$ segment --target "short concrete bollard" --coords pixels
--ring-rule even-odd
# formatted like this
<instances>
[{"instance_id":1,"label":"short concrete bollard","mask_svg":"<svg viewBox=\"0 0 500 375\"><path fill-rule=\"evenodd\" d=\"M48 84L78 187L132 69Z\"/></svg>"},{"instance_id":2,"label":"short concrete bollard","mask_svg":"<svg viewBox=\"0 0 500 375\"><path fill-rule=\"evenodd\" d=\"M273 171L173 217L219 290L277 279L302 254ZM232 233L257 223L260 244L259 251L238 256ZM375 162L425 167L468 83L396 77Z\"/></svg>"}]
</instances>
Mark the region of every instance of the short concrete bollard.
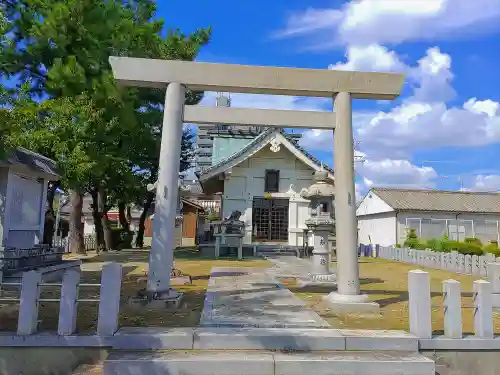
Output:
<instances>
[{"instance_id":1,"label":"short concrete bollard","mask_svg":"<svg viewBox=\"0 0 500 375\"><path fill-rule=\"evenodd\" d=\"M443 298L444 320L444 336L450 338L462 338L462 323L461 300L461 293L460 282L453 280L445 280L443 283Z\"/></svg>"},{"instance_id":2,"label":"short concrete bollard","mask_svg":"<svg viewBox=\"0 0 500 375\"><path fill-rule=\"evenodd\" d=\"M493 338L493 317L492 310L491 285L488 281L482 280L477 280L473 282L474 315L474 326L475 336L481 338Z\"/></svg>"},{"instance_id":3,"label":"short concrete bollard","mask_svg":"<svg viewBox=\"0 0 500 375\"><path fill-rule=\"evenodd\" d=\"M76 329L76 325L79 290L79 286L81 273L79 268L75 269L70 269L65 272L62 281L58 328L58 335L70 335L74 333Z\"/></svg>"},{"instance_id":4,"label":"short concrete bollard","mask_svg":"<svg viewBox=\"0 0 500 375\"><path fill-rule=\"evenodd\" d=\"M430 283L430 278L428 273L421 270L411 270L408 275L409 308L410 332L420 338L432 338L431 306Z\"/></svg>"},{"instance_id":5,"label":"short concrete bollard","mask_svg":"<svg viewBox=\"0 0 500 375\"><path fill-rule=\"evenodd\" d=\"M18 320L17 335L29 335L35 333L37 329L39 309L40 285L42 280L41 274L35 270L23 273Z\"/></svg>"},{"instance_id":6,"label":"short concrete bollard","mask_svg":"<svg viewBox=\"0 0 500 375\"><path fill-rule=\"evenodd\" d=\"M122 275L122 266L117 263L110 263L103 266L102 270L100 296L97 332L99 335L106 336L113 335L118 329L118 321L120 305L120 299Z\"/></svg>"}]
</instances>

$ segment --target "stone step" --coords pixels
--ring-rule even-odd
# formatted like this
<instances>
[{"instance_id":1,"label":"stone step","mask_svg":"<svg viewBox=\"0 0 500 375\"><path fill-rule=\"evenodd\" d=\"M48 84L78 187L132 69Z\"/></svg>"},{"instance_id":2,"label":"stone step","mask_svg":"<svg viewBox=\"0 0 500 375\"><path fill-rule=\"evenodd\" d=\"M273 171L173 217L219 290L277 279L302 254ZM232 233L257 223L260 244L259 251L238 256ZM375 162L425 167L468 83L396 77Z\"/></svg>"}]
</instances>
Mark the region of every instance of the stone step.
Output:
<instances>
[{"instance_id":1,"label":"stone step","mask_svg":"<svg viewBox=\"0 0 500 375\"><path fill-rule=\"evenodd\" d=\"M304 352L238 351L212 351L129 352L113 351L104 363L103 375L150 375L154 374L183 375L298 375L309 374L350 375L435 375L435 363L431 360L418 353L384 352L348 352L344 351Z\"/></svg>"},{"instance_id":2,"label":"stone step","mask_svg":"<svg viewBox=\"0 0 500 375\"><path fill-rule=\"evenodd\" d=\"M416 352L419 348L419 341L417 337L405 331L371 330L354 330L323 328L233 328L211 327L183 328L121 327L113 337L113 348L123 350L221 350L265 350L272 351L277 350L300 351L334 351L338 350L357 351L366 351L375 350L379 351Z\"/></svg>"},{"instance_id":3,"label":"stone step","mask_svg":"<svg viewBox=\"0 0 500 375\"><path fill-rule=\"evenodd\" d=\"M297 252L293 251L272 252L270 251L257 251L257 255L264 256L272 257L281 256L297 256Z\"/></svg>"}]
</instances>

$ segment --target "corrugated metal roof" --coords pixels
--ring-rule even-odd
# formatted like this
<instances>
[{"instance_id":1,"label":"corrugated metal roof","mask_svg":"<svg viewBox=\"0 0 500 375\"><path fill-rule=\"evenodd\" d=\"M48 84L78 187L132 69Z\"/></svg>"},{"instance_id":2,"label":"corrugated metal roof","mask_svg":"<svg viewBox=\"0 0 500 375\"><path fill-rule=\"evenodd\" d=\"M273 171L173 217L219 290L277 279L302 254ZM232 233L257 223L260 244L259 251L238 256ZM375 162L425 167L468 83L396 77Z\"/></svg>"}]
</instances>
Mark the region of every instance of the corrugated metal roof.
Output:
<instances>
[{"instance_id":1,"label":"corrugated metal roof","mask_svg":"<svg viewBox=\"0 0 500 375\"><path fill-rule=\"evenodd\" d=\"M500 193L467 192L455 191L425 190L398 189L388 188L374 188L370 190L396 210L440 211L463 213L500 213Z\"/></svg>"}]
</instances>

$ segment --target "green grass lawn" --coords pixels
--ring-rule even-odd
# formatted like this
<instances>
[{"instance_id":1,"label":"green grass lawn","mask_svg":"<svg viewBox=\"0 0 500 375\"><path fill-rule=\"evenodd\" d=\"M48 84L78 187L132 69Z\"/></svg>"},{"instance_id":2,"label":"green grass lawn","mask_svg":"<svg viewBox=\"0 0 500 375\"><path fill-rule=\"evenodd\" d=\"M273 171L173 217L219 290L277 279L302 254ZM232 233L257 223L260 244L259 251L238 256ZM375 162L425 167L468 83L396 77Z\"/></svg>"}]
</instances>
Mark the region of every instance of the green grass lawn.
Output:
<instances>
[{"instance_id":1,"label":"green grass lawn","mask_svg":"<svg viewBox=\"0 0 500 375\"><path fill-rule=\"evenodd\" d=\"M419 268L429 272L431 281L432 305L432 320L433 330L437 335L443 332L443 310L440 306L442 302L442 281L449 279L460 281L462 290L462 316L464 333L473 333L472 282L480 278L433 269L429 269L407 264L372 258L362 258L360 262L361 292L369 295L371 300L381 304L381 316L352 314L334 315L323 302L322 298L331 291L327 288L299 288L292 282L287 283L289 288L335 327L359 329L388 329L409 330L408 301L408 287L407 280L409 271ZM500 333L500 317L495 313L494 318L495 333Z\"/></svg>"}]
</instances>

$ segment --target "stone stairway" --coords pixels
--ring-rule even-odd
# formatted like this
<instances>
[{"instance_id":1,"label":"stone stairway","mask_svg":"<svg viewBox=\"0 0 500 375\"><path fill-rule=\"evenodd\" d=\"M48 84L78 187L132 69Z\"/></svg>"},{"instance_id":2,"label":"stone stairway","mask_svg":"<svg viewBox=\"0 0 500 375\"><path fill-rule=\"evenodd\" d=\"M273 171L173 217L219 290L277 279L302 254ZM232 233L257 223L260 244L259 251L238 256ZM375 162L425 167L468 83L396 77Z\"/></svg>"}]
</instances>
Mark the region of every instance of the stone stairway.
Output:
<instances>
[{"instance_id":1,"label":"stone stairway","mask_svg":"<svg viewBox=\"0 0 500 375\"><path fill-rule=\"evenodd\" d=\"M290 375L317 374L340 375L435 375L435 364L433 360L418 353L418 338L404 331L347 330L323 328L208 328L177 328L167 329L137 328L121 329L114 337L114 348L103 365L103 375L264 375Z\"/></svg>"},{"instance_id":2,"label":"stone stairway","mask_svg":"<svg viewBox=\"0 0 500 375\"><path fill-rule=\"evenodd\" d=\"M112 352L104 364L103 375L264 375L296 375L313 374L348 375L435 375L435 369L433 361L417 353L399 352L356 352L338 351L295 353L281 353L269 351L227 351L220 351L118 352Z\"/></svg>"},{"instance_id":3,"label":"stone stairway","mask_svg":"<svg viewBox=\"0 0 500 375\"><path fill-rule=\"evenodd\" d=\"M257 255L265 257L286 256L302 257L304 252L303 247L299 246L284 245L278 244L258 244L256 248Z\"/></svg>"}]
</instances>

